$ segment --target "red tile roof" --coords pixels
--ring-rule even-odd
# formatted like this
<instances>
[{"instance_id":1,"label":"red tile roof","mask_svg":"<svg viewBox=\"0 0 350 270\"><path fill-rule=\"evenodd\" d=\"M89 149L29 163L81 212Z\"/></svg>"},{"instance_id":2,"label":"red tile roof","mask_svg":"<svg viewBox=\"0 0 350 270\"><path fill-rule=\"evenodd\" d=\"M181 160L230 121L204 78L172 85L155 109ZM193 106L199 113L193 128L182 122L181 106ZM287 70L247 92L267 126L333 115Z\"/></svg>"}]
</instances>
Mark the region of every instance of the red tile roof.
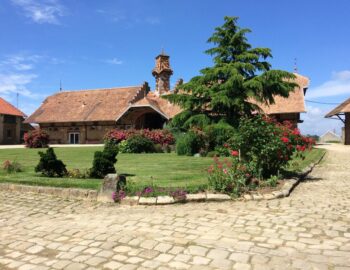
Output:
<instances>
[{"instance_id":1,"label":"red tile roof","mask_svg":"<svg viewBox=\"0 0 350 270\"><path fill-rule=\"evenodd\" d=\"M286 98L279 96L274 97L276 103L267 105L259 103L255 101L250 101L256 104L262 109L265 114L271 115L276 114L293 113L297 113L306 112L304 97L304 89L307 90L309 83L309 79L306 77L296 73L293 74L296 76L295 83L299 85L290 93L288 98Z\"/></svg>"},{"instance_id":2,"label":"red tile roof","mask_svg":"<svg viewBox=\"0 0 350 270\"><path fill-rule=\"evenodd\" d=\"M0 114L12 115L17 116L26 117L26 115L15 107L6 101L2 98L0 96Z\"/></svg>"},{"instance_id":3,"label":"red tile roof","mask_svg":"<svg viewBox=\"0 0 350 270\"><path fill-rule=\"evenodd\" d=\"M46 98L42 104L30 117L26 119L25 123L53 123L57 122L61 123L66 122L106 121L115 121L118 116L128 108L129 102L139 95L143 88L143 86L136 86L132 87L127 87L89 90L69 91L60 92Z\"/></svg>"}]
</instances>

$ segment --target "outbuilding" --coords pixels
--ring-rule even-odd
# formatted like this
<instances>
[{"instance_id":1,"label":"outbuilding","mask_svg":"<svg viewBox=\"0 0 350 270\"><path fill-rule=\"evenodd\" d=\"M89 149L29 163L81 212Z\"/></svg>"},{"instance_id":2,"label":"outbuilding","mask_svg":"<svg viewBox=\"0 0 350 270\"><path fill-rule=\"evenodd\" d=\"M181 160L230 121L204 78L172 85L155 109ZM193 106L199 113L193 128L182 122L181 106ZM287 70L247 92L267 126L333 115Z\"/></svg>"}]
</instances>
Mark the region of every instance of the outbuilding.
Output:
<instances>
[{"instance_id":1,"label":"outbuilding","mask_svg":"<svg viewBox=\"0 0 350 270\"><path fill-rule=\"evenodd\" d=\"M346 145L350 145L350 98L349 98L327 114L325 117L328 118L334 118L336 117L344 123L344 135L343 133L344 143Z\"/></svg>"}]
</instances>

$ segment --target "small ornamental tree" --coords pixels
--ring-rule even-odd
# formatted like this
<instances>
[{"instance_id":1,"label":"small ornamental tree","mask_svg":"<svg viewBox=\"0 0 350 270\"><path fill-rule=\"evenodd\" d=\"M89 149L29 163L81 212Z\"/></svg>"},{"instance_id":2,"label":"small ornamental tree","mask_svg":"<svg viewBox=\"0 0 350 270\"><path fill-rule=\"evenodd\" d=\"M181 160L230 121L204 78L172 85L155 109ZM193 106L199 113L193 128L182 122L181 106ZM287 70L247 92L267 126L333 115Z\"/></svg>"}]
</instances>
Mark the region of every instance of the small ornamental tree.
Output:
<instances>
[{"instance_id":1,"label":"small ornamental tree","mask_svg":"<svg viewBox=\"0 0 350 270\"><path fill-rule=\"evenodd\" d=\"M35 167L35 172L41 172L43 176L54 177L62 177L66 175L67 175L66 165L60 160L58 160L56 155L54 152L53 148L48 148L46 152L39 152L40 158L39 164Z\"/></svg>"},{"instance_id":2,"label":"small ornamental tree","mask_svg":"<svg viewBox=\"0 0 350 270\"><path fill-rule=\"evenodd\" d=\"M240 28L237 24L238 17L225 17L225 23L220 27L216 27L214 34L207 40L215 46L207 50L206 53L214 57L214 65L201 70L199 76L194 77L187 83L179 85L176 93L162 97L183 108L183 112L175 116L171 123L173 127L181 128L187 130L194 126L202 128L211 123L215 123L221 121L225 121L231 125L238 126L239 120L242 116L251 116L253 112L259 110L258 106L251 99L259 102L272 104L276 95L288 97L290 92L296 85L292 80L296 77L291 73L280 70L272 70L268 58L273 57L269 48L254 48L248 42L246 34L252 32L248 29Z\"/></svg>"},{"instance_id":3,"label":"small ornamental tree","mask_svg":"<svg viewBox=\"0 0 350 270\"><path fill-rule=\"evenodd\" d=\"M94 155L93 165L90 171L90 176L96 178L104 178L107 174L112 173L116 173L116 170L114 166L117 161L116 157L119 151L117 145L112 142L108 141L105 144L103 151L96 151Z\"/></svg>"},{"instance_id":4,"label":"small ornamental tree","mask_svg":"<svg viewBox=\"0 0 350 270\"><path fill-rule=\"evenodd\" d=\"M44 148L48 147L49 139L49 135L44 131L40 129L35 129L37 130L30 131L24 134L24 140L26 147L31 148Z\"/></svg>"}]
</instances>

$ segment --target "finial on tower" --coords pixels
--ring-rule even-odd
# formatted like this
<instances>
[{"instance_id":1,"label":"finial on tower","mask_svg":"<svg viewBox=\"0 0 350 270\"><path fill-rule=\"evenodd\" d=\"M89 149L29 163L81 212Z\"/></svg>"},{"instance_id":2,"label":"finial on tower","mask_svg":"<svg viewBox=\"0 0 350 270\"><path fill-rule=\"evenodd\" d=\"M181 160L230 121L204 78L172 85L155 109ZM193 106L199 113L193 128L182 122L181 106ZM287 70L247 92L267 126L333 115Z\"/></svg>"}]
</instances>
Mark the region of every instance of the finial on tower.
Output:
<instances>
[{"instance_id":1,"label":"finial on tower","mask_svg":"<svg viewBox=\"0 0 350 270\"><path fill-rule=\"evenodd\" d=\"M294 58L294 73L298 73L297 60L297 58Z\"/></svg>"}]
</instances>

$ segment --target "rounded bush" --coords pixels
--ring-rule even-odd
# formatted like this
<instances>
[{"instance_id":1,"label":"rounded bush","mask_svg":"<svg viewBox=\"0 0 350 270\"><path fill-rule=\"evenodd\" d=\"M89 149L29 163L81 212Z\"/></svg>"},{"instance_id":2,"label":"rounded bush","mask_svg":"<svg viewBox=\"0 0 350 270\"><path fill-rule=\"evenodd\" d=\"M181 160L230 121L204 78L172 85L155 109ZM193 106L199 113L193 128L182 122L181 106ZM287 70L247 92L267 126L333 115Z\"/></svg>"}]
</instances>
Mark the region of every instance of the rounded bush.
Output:
<instances>
[{"instance_id":1,"label":"rounded bush","mask_svg":"<svg viewBox=\"0 0 350 270\"><path fill-rule=\"evenodd\" d=\"M201 139L193 132L189 132L179 137L176 142L176 151L178 155L184 155L191 156L195 154L200 152L202 145Z\"/></svg>"},{"instance_id":2,"label":"rounded bush","mask_svg":"<svg viewBox=\"0 0 350 270\"><path fill-rule=\"evenodd\" d=\"M141 135L135 135L126 140L127 146L129 153L152 153L156 152L155 146L153 142L149 139Z\"/></svg>"}]
</instances>

